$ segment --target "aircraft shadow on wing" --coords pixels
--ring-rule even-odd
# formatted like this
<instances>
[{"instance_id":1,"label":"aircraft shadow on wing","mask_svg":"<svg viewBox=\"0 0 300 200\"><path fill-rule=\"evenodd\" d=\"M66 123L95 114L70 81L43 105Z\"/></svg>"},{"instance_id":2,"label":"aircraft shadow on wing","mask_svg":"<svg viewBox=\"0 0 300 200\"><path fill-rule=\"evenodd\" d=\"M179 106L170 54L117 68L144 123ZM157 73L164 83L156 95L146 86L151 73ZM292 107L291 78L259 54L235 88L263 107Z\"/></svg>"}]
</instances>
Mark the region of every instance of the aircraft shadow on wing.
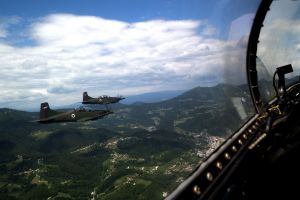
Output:
<instances>
[{"instance_id":1,"label":"aircraft shadow on wing","mask_svg":"<svg viewBox=\"0 0 300 200\"><path fill-rule=\"evenodd\" d=\"M84 108L75 109L70 111L65 112L61 112L50 109L48 102L45 102L41 104L40 111L40 119L35 122L38 122L44 124L50 123L65 122L81 122L85 121L96 120L113 113L111 110L88 110Z\"/></svg>"},{"instance_id":2,"label":"aircraft shadow on wing","mask_svg":"<svg viewBox=\"0 0 300 200\"><path fill-rule=\"evenodd\" d=\"M122 100L125 99L124 97L120 96L115 97L111 97L106 95L101 96L97 98L90 97L87 92L83 92L83 99L82 104L110 104L117 103Z\"/></svg>"}]
</instances>

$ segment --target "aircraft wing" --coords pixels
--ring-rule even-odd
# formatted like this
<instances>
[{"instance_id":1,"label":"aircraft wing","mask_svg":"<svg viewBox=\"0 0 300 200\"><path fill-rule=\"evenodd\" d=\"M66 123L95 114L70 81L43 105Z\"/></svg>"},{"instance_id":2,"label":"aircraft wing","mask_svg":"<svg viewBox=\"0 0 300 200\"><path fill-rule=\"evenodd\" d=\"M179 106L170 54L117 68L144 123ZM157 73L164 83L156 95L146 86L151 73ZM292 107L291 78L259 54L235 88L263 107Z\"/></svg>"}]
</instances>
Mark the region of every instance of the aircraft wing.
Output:
<instances>
[{"instance_id":1,"label":"aircraft wing","mask_svg":"<svg viewBox=\"0 0 300 200\"><path fill-rule=\"evenodd\" d=\"M79 122L84 122L92 119L90 118L92 117L86 117L82 118L76 121Z\"/></svg>"}]
</instances>

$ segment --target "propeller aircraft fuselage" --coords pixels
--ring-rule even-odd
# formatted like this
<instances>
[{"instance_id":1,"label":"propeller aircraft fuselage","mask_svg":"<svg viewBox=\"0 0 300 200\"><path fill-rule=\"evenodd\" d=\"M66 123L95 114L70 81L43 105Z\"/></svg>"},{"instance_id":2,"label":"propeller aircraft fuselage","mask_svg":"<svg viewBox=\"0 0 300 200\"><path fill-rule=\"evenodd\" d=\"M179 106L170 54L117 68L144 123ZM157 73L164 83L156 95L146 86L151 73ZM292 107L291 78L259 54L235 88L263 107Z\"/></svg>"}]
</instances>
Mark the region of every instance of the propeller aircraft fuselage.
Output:
<instances>
[{"instance_id":1,"label":"propeller aircraft fuselage","mask_svg":"<svg viewBox=\"0 0 300 200\"><path fill-rule=\"evenodd\" d=\"M110 104L117 103L122 100L126 98L120 96L116 97L112 97L104 95L97 98L90 97L87 92L84 92L83 95L83 99L82 104Z\"/></svg>"},{"instance_id":2,"label":"propeller aircraft fuselage","mask_svg":"<svg viewBox=\"0 0 300 200\"><path fill-rule=\"evenodd\" d=\"M40 118L37 122L46 124L47 123L69 122L77 122L75 121L81 122L85 121L96 120L101 118L112 113L114 113L110 110L87 110L83 108L71 110L71 111L64 112L60 112L50 109L49 103L45 102L41 104L40 113Z\"/></svg>"}]
</instances>

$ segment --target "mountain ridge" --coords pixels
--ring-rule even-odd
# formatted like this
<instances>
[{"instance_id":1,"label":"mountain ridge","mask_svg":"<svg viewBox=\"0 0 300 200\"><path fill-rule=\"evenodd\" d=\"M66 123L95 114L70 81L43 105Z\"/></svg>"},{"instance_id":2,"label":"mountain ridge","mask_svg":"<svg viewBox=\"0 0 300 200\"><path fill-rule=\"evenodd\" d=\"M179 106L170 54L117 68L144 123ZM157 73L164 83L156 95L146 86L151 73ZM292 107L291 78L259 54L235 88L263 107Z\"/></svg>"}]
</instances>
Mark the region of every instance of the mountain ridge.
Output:
<instances>
[{"instance_id":1,"label":"mountain ridge","mask_svg":"<svg viewBox=\"0 0 300 200\"><path fill-rule=\"evenodd\" d=\"M245 104L243 105L249 116L251 115L251 108L250 97L245 94L242 86L219 85L214 87L196 87L174 98L159 102L127 105L117 104L113 106L114 113L99 120L79 123L61 123L44 125L31 122L39 117L39 112L28 112L9 109L0 109L0 199L65 199L75 198L82 199L90 199L92 194L99 199L119 199L123 197L127 199L136 199L136 193L143 199L160 199L163 193L170 191L187 177L205 156L223 142L225 138L238 128L244 122L239 116L231 98L244 98Z\"/></svg>"}]
</instances>

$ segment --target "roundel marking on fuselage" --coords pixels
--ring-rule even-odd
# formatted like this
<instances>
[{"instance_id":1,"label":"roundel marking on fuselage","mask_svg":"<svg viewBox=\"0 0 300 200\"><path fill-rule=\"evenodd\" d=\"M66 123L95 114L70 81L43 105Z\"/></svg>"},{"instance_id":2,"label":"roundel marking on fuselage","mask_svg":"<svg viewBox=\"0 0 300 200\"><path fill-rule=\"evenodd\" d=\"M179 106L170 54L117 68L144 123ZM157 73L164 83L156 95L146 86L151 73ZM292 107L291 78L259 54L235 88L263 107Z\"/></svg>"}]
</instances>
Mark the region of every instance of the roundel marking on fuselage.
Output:
<instances>
[{"instance_id":1,"label":"roundel marking on fuselage","mask_svg":"<svg viewBox=\"0 0 300 200\"><path fill-rule=\"evenodd\" d=\"M74 119L76 116L73 112L71 115L71 119L72 117Z\"/></svg>"}]
</instances>

